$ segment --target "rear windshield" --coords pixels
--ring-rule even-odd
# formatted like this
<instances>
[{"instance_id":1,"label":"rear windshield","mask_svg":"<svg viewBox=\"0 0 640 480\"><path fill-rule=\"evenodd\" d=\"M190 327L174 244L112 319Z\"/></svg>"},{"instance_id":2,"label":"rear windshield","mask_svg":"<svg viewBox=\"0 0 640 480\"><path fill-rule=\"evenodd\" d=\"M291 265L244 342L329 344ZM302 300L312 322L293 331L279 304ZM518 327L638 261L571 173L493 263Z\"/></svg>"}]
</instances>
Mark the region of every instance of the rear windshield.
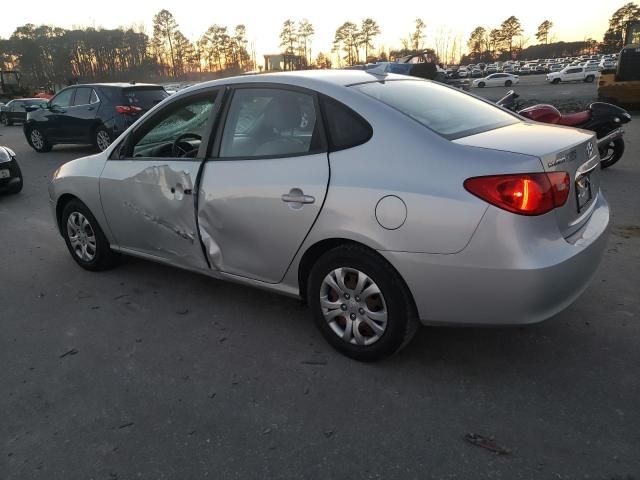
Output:
<instances>
[{"instance_id":1,"label":"rear windshield","mask_svg":"<svg viewBox=\"0 0 640 480\"><path fill-rule=\"evenodd\" d=\"M356 85L353 87L368 95L402 112L445 138L452 140L519 122L514 116L497 107L462 92L432 82L416 80L390 80Z\"/></svg>"},{"instance_id":2,"label":"rear windshield","mask_svg":"<svg viewBox=\"0 0 640 480\"><path fill-rule=\"evenodd\" d=\"M155 88L128 88L123 90L123 94L125 99L129 105L137 106L145 110L148 110L170 95L161 87Z\"/></svg>"}]
</instances>

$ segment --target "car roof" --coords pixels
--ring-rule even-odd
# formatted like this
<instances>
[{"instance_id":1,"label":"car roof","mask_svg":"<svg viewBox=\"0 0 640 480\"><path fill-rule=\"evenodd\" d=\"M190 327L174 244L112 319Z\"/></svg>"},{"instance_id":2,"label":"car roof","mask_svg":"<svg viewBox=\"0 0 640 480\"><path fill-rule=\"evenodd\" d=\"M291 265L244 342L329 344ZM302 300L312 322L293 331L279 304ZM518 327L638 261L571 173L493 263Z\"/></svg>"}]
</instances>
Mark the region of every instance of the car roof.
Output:
<instances>
[{"instance_id":1,"label":"car roof","mask_svg":"<svg viewBox=\"0 0 640 480\"><path fill-rule=\"evenodd\" d=\"M108 83L92 83L71 85L70 87L98 87L105 88L103 87L120 88L150 87L163 88L162 86L157 84L143 83L136 83L118 82Z\"/></svg>"},{"instance_id":2,"label":"car roof","mask_svg":"<svg viewBox=\"0 0 640 480\"><path fill-rule=\"evenodd\" d=\"M264 83L285 84L319 90L334 87L343 87L356 84L398 79L411 79L418 80L417 78L391 73L377 74L370 70L310 70L291 72L284 72L256 74L231 77L200 83L177 92L181 94L187 91L193 91L197 89L231 84Z\"/></svg>"}]
</instances>

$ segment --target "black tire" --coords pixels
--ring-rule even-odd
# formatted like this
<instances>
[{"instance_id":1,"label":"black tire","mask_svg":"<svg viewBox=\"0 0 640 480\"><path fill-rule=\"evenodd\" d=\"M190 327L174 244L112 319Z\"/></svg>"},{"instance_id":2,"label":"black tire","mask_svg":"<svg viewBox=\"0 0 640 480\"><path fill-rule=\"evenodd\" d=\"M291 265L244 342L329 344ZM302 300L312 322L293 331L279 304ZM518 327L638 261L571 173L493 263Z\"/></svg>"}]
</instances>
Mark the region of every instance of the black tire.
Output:
<instances>
[{"instance_id":1,"label":"black tire","mask_svg":"<svg viewBox=\"0 0 640 480\"><path fill-rule=\"evenodd\" d=\"M0 117L0 122L7 126L12 126L13 124L13 123L4 112Z\"/></svg>"},{"instance_id":2,"label":"black tire","mask_svg":"<svg viewBox=\"0 0 640 480\"><path fill-rule=\"evenodd\" d=\"M108 269L112 267L116 264L117 254L111 250L109 243L104 234L97 221L85 204L75 199L68 202L64 207L61 218L60 228L66 244L72 257L82 268L92 271L99 271ZM95 249L86 250L93 253L93 257L89 259L82 258L72 245L68 225L69 217L75 214L79 214L86 219L95 240ZM84 228L84 233L89 233L89 229Z\"/></svg>"},{"instance_id":3,"label":"black tire","mask_svg":"<svg viewBox=\"0 0 640 480\"><path fill-rule=\"evenodd\" d=\"M601 161L601 168L604 169L610 167L616 163L620 160L624 153L625 147L624 139L620 138L610 143L606 149L601 149L600 155L602 157L610 155L608 159ZM609 153L609 150L612 150L612 153Z\"/></svg>"},{"instance_id":4,"label":"black tire","mask_svg":"<svg viewBox=\"0 0 640 480\"><path fill-rule=\"evenodd\" d=\"M329 344L342 353L356 360L368 362L380 360L397 352L407 344L414 336L420 323L411 294L397 271L384 259L377 254L361 246L353 244L340 246L328 251L317 260L310 271L307 286L307 301L312 311L316 324ZM369 277L379 287L387 313L387 321L386 328L376 341L367 346L348 342L339 337L326 320L322 310L320 298L325 277L338 268L356 269ZM344 323L348 320L340 313L336 318ZM358 298L354 295L352 302Z\"/></svg>"},{"instance_id":5,"label":"black tire","mask_svg":"<svg viewBox=\"0 0 640 480\"><path fill-rule=\"evenodd\" d=\"M585 79L584 81L587 83L593 83L593 82L595 79L596 78L592 75L588 75Z\"/></svg>"},{"instance_id":6,"label":"black tire","mask_svg":"<svg viewBox=\"0 0 640 480\"><path fill-rule=\"evenodd\" d=\"M93 139L94 147L99 151L103 151L110 145L113 140L112 136L107 129L103 127L99 127L95 130ZM105 138L108 142L105 147L104 143ZM100 138L102 135L102 139Z\"/></svg>"},{"instance_id":7,"label":"black tire","mask_svg":"<svg viewBox=\"0 0 640 480\"><path fill-rule=\"evenodd\" d=\"M561 80L559 79L561 78L554 78L551 83L555 85L559 84Z\"/></svg>"},{"instance_id":8,"label":"black tire","mask_svg":"<svg viewBox=\"0 0 640 480\"><path fill-rule=\"evenodd\" d=\"M17 170L18 174L19 182L11 187L8 191L8 193L13 194L17 194L21 192L23 188L23 178L22 173L18 165Z\"/></svg>"},{"instance_id":9,"label":"black tire","mask_svg":"<svg viewBox=\"0 0 640 480\"><path fill-rule=\"evenodd\" d=\"M486 84L483 82L479 82L478 87L480 88L484 88Z\"/></svg>"},{"instance_id":10,"label":"black tire","mask_svg":"<svg viewBox=\"0 0 640 480\"><path fill-rule=\"evenodd\" d=\"M52 147L51 143L47 140L45 136L39 129L35 128L31 128L28 132L27 139L29 144L36 152L41 153L45 153L50 151ZM43 142L39 143L38 142L34 143L34 135L38 134L41 136Z\"/></svg>"},{"instance_id":11,"label":"black tire","mask_svg":"<svg viewBox=\"0 0 640 480\"><path fill-rule=\"evenodd\" d=\"M512 82L511 80L507 80L505 83L505 87L510 87L512 86Z\"/></svg>"}]
</instances>

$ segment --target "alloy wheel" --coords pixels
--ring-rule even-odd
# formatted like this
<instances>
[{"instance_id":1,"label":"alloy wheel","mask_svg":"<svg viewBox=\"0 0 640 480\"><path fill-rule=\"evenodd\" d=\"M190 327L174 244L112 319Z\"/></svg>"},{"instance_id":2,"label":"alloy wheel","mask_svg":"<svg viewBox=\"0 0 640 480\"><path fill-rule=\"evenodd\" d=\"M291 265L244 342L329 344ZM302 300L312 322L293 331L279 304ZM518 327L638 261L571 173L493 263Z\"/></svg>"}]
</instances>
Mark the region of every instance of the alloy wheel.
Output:
<instances>
[{"instance_id":1,"label":"alloy wheel","mask_svg":"<svg viewBox=\"0 0 640 480\"><path fill-rule=\"evenodd\" d=\"M33 130L32 132L31 130L30 138L32 143L34 147L38 150L42 149L44 146L44 138L42 134L37 130Z\"/></svg>"},{"instance_id":2,"label":"alloy wheel","mask_svg":"<svg viewBox=\"0 0 640 480\"><path fill-rule=\"evenodd\" d=\"M80 259L86 262L90 262L96 257L97 246L95 233L91 225L87 219L82 213L77 212L73 212L68 216L67 227L67 235L72 248L76 256Z\"/></svg>"},{"instance_id":3,"label":"alloy wheel","mask_svg":"<svg viewBox=\"0 0 640 480\"><path fill-rule=\"evenodd\" d=\"M97 133L96 138L96 142L98 147L100 151L104 151L105 149L109 147L110 143L111 143L109 135L105 130L99 130Z\"/></svg>"},{"instance_id":4,"label":"alloy wheel","mask_svg":"<svg viewBox=\"0 0 640 480\"><path fill-rule=\"evenodd\" d=\"M320 291L320 304L324 318L334 333L345 342L358 345L370 345L378 341L386 331L387 327L388 314L386 302L378 285L366 274L356 269L343 267L334 270L327 274L322 283Z\"/></svg>"}]
</instances>

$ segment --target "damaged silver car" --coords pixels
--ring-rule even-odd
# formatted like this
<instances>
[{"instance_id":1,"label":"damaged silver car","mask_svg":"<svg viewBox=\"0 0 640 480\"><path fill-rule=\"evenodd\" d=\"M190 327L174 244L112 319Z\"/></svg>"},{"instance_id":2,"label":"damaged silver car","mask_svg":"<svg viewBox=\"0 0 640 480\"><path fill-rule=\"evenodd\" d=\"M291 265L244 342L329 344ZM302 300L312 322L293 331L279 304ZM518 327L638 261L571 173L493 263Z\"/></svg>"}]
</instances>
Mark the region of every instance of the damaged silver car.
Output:
<instances>
[{"instance_id":1,"label":"damaged silver car","mask_svg":"<svg viewBox=\"0 0 640 480\"><path fill-rule=\"evenodd\" d=\"M604 252L610 211L599 187L599 160L594 136L590 132L531 123L480 99L436 83L391 74L356 71L325 71L246 76L200 84L176 93L148 112L104 152L64 164L55 174L49 189L54 218L74 260L89 271L110 268L118 254L128 254L306 299L325 338L340 351L358 360L376 360L400 350L422 324L490 325L527 324L550 318L571 304L588 285Z\"/></svg>"}]
</instances>

